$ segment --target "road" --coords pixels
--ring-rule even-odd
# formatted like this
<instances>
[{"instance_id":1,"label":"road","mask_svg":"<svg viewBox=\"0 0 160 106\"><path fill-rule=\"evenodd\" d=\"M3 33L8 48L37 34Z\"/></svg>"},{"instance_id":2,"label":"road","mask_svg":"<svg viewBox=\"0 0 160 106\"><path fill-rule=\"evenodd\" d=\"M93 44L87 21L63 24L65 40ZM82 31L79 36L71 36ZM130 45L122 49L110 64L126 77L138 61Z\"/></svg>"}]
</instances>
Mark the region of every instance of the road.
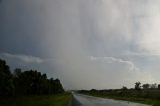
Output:
<instances>
[{"instance_id":1,"label":"road","mask_svg":"<svg viewBox=\"0 0 160 106\"><path fill-rule=\"evenodd\" d=\"M75 93L73 93L73 99L72 106L150 106L148 105L147 105L135 103L130 102L126 101L121 101L109 99L104 99L102 98L89 96Z\"/></svg>"}]
</instances>

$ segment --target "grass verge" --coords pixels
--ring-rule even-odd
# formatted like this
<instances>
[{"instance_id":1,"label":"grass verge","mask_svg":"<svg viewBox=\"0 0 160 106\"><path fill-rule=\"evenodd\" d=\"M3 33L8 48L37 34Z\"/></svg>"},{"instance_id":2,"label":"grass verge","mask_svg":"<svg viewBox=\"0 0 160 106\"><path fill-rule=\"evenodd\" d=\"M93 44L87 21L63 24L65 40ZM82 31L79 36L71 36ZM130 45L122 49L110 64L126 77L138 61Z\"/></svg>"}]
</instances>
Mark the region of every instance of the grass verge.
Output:
<instances>
[{"instance_id":1,"label":"grass verge","mask_svg":"<svg viewBox=\"0 0 160 106\"><path fill-rule=\"evenodd\" d=\"M5 99L0 100L0 106L68 106L68 104L71 98L71 94L69 93L63 93L65 94L51 95L35 96L29 96L17 97Z\"/></svg>"}]
</instances>

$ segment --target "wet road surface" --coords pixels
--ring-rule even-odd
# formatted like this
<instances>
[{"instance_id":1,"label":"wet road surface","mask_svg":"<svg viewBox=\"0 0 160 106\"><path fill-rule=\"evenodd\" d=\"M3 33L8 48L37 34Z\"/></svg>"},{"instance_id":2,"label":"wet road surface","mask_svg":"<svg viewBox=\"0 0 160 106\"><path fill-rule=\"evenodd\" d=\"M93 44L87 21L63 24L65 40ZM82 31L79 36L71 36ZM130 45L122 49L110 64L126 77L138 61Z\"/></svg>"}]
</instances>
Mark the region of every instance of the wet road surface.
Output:
<instances>
[{"instance_id":1,"label":"wet road surface","mask_svg":"<svg viewBox=\"0 0 160 106\"><path fill-rule=\"evenodd\" d=\"M102 98L89 96L75 93L73 93L73 99L72 106L149 106L151 105L146 105L142 104L134 103L126 101L122 101L109 99L104 99Z\"/></svg>"}]
</instances>

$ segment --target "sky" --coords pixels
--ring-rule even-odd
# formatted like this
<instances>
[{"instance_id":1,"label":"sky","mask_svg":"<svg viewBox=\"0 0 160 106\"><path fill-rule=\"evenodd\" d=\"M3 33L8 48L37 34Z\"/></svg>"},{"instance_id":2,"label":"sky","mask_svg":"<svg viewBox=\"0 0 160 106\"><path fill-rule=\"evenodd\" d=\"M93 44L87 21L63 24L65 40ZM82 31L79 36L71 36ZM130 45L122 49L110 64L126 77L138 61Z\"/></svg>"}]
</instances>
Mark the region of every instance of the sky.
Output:
<instances>
[{"instance_id":1,"label":"sky","mask_svg":"<svg viewBox=\"0 0 160 106\"><path fill-rule=\"evenodd\" d=\"M59 78L61 81L65 89L103 89L120 88L125 85L129 88L134 87L134 83L138 81L142 83L160 83L160 64L160 18L160 0L0 0L0 58L6 60L12 71L18 67L24 70L35 69L43 73L46 73L48 77Z\"/></svg>"}]
</instances>

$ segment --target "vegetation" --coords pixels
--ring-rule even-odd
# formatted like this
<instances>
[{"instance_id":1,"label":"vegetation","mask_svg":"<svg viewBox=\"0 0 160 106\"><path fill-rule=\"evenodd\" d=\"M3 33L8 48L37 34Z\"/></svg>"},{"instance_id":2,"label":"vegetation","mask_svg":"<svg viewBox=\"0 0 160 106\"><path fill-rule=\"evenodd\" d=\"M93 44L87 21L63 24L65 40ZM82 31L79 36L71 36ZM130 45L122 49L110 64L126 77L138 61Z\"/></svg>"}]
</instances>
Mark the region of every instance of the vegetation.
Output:
<instances>
[{"instance_id":1,"label":"vegetation","mask_svg":"<svg viewBox=\"0 0 160 106\"><path fill-rule=\"evenodd\" d=\"M5 96L7 96L12 95L14 90L13 77L11 73L8 65L5 64L7 63L3 60L0 60L0 97Z\"/></svg>"},{"instance_id":2,"label":"vegetation","mask_svg":"<svg viewBox=\"0 0 160 106\"><path fill-rule=\"evenodd\" d=\"M53 78L49 79L48 80L46 74L42 74L39 72L31 70L29 71L21 72L21 70L20 69L16 69L15 72L14 78L13 80L15 88L15 94L22 95L28 95L39 94L37 95L44 94L52 94L63 93L64 91L59 79L55 79L55 81Z\"/></svg>"},{"instance_id":3,"label":"vegetation","mask_svg":"<svg viewBox=\"0 0 160 106\"><path fill-rule=\"evenodd\" d=\"M42 74L36 70L22 71L22 70L18 68L14 70L14 73L11 73L10 68L6 63L5 61L0 59L0 106L65 106L69 100L71 96L69 93L65 93L62 85L59 79L54 79L52 78L48 79L46 74Z\"/></svg>"},{"instance_id":4,"label":"vegetation","mask_svg":"<svg viewBox=\"0 0 160 106\"><path fill-rule=\"evenodd\" d=\"M23 73L21 69L15 69L14 74L11 73L10 70L9 66L7 65L5 61L0 59L0 97L5 97L17 95L35 95L50 94L54 94L63 93L64 91L64 90L61 84L59 79L55 79L55 81L53 78L47 79L47 75L45 74L41 74L41 73L36 71L36 70L23 71Z\"/></svg>"},{"instance_id":5,"label":"vegetation","mask_svg":"<svg viewBox=\"0 0 160 106\"><path fill-rule=\"evenodd\" d=\"M149 104L155 106L160 106L160 85L157 86L157 84L143 84L142 87L140 82L136 82L135 84L135 88L128 89L127 87L123 86L122 89L116 89L102 90L98 90L94 89L90 90L81 90L77 92L89 95L101 97L105 98L109 98L121 100L125 100L135 102L146 104Z\"/></svg>"},{"instance_id":6,"label":"vegetation","mask_svg":"<svg viewBox=\"0 0 160 106\"><path fill-rule=\"evenodd\" d=\"M6 99L0 100L0 106L68 106L68 101L70 100L71 96L71 94L69 93L62 93L64 94L50 95L46 95L36 96L38 95L22 96L14 97L13 99L13 97Z\"/></svg>"}]
</instances>

